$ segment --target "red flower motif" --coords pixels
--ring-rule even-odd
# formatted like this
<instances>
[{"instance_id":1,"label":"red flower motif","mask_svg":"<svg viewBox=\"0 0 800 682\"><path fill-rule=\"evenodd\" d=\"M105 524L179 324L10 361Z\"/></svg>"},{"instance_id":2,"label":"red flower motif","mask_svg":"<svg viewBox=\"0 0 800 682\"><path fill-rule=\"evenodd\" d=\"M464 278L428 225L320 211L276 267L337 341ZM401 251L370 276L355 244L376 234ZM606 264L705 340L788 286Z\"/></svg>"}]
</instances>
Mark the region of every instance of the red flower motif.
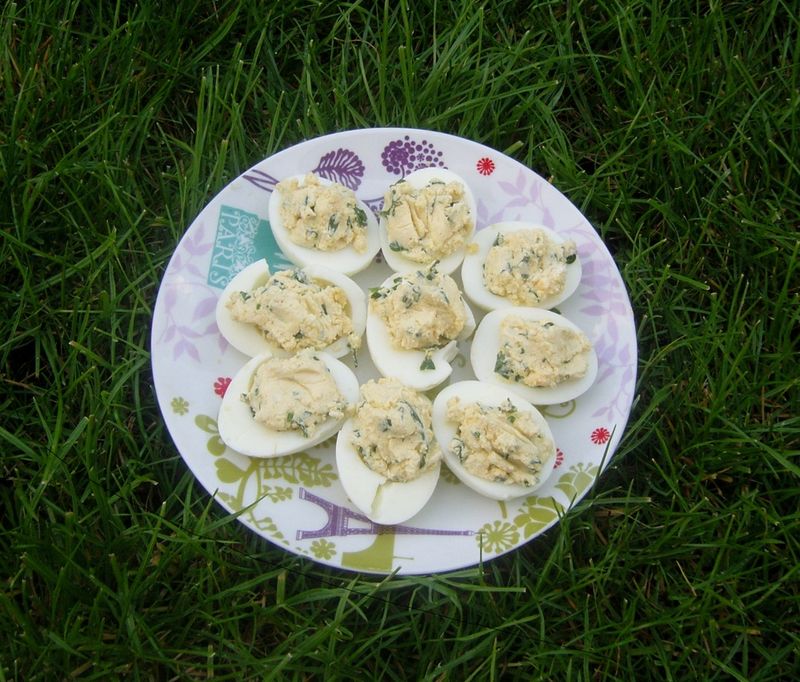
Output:
<instances>
[{"instance_id":1,"label":"red flower motif","mask_svg":"<svg viewBox=\"0 0 800 682\"><path fill-rule=\"evenodd\" d=\"M556 468L560 467L563 462L564 458L564 454L562 450L559 448L556 449L556 454L555 459L554 468Z\"/></svg>"},{"instance_id":2,"label":"red flower motif","mask_svg":"<svg viewBox=\"0 0 800 682\"><path fill-rule=\"evenodd\" d=\"M230 377L218 377L213 386L215 393L222 398L225 394L232 380Z\"/></svg>"},{"instance_id":3,"label":"red flower motif","mask_svg":"<svg viewBox=\"0 0 800 682\"><path fill-rule=\"evenodd\" d=\"M490 157L484 157L479 159L476 165L477 171L482 175L487 176L493 173L495 169L495 163Z\"/></svg>"},{"instance_id":4,"label":"red flower motif","mask_svg":"<svg viewBox=\"0 0 800 682\"><path fill-rule=\"evenodd\" d=\"M590 438L593 443L598 445L607 443L606 442L610 439L611 435L607 429L603 427L599 427L592 431Z\"/></svg>"}]
</instances>

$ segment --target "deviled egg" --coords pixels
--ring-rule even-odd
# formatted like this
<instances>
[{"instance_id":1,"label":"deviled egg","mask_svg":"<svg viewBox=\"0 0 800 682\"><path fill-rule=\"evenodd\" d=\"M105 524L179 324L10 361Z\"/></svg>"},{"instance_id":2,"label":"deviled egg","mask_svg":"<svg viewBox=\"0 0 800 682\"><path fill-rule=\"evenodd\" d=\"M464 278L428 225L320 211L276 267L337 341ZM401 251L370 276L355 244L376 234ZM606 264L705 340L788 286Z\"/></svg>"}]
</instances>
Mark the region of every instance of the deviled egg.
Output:
<instances>
[{"instance_id":1,"label":"deviled egg","mask_svg":"<svg viewBox=\"0 0 800 682\"><path fill-rule=\"evenodd\" d=\"M359 286L348 277L336 271L318 265L280 271L271 276L265 259L250 264L235 276L222 292L216 307L216 321L220 332L233 347L246 355L254 356L267 351L274 355L287 356L306 348L325 351L338 358L359 348L366 323L366 296Z\"/></svg>"},{"instance_id":2,"label":"deviled egg","mask_svg":"<svg viewBox=\"0 0 800 682\"><path fill-rule=\"evenodd\" d=\"M586 334L576 325L561 315L543 309L520 307L495 310L485 315L477 329L473 341L470 360L475 376L481 381L506 387L534 404L541 405L563 403L578 397L590 388L597 376L598 366L597 356Z\"/></svg>"},{"instance_id":3,"label":"deviled egg","mask_svg":"<svg viewBox=\"0 0 800 682\"><path fill-rule=\"evenodd\" d=\"M449 275L461 264L476 227L476 201L466 182L454 172L441 168L425 168L413 172L391 185L385 193L383 208L380 212L380 230L381 248L386 262L395 272L412 272L437 260L439 271Z\"/></svg>"},{"instance_id":4,"label":"deviled egg","mask_svg":"<svg viewBox=\"0 0 800 682\"><path fill-rule=\"evenodd\" d=\"M482 495L497 500L506 500L529 494L541 486L553 471L556 449L551 431L545 419L534 406L509 390L475 381L462 381L447 386L435 397L432 416L435 435L441 447L446 464L463 483Z\"/></svg>"},{"instance_id":5,"label":"deviled egg","mask_svg":"<svg viewBox=\"0 0 800 682\"><path fill-rule=\"evenodd\" d=\"M287 258L298 266L322 265L347 275L359 272L368 267L380 248L379 229L377 219L369 207L357 198L354 192L345 186L320 177L313 173L288 177L278 183L271 195L268 209L271 228L276 241Z\"/></svg>"},{"instance_id":6,"label":"deviled egg","mask_svg":"<svg viewBox=\"0 0 800 682\"><path fill-rule=\"evenodd\" d=\"M346 493L355 506L374 522L386 525L402 523L420 511L432 496L439 478L441 451L434 437L431 421L432 403L428 398L393 379L370 380L361 387L361 395L353 416L344 423L337 437L336 460L339 478Z\"/></svg>"},{"instance_id":7,"label":"deviled egg","mask_svg":"<svg viewBox=\"0 0 800 682\"><path fill-rule=\"evenodd\" d=\"M435 263L426 269L391 276L379 287L371 291L366 326L367 343L372 361L382 376L396 378L416 390L427 390L440 384L450 376L452 369L450 363L458 353L458 341L467 339L475 329L475 319L469 307L464 301L456 282L448 275L440 273Z\"/></svg>"},{"instance_id":8,"label":"deviled egg","mask_svg":"<svg viewBox=\"0 0 800 682\"><path fill-rule=\"evenodd\" d=\"M465 295L482 309L491 310L512 306L550 308L562 302L576 291L581 279L582 270L575 243L571 240L565 240L554 231L542 225L513 221L493 224L478 232L473 241L477 248L467 252L462 265L462 277Z\"/></svg>"},{"instance_id":9,"label":"deviled egg","mask_svg":"<svg viewBox=\"0 0 800 682\"><path fill-rule=\"evenodd\" d=\"M267 352L250 359L234 376L223 398L218 419L219 436L228 447L250 457L268 458L299 452L328 438L336 433L358 399L359 390L358 381L352 370L329 354L305 349L293 357L276 357Z\"/></svg>"}]
</instances>

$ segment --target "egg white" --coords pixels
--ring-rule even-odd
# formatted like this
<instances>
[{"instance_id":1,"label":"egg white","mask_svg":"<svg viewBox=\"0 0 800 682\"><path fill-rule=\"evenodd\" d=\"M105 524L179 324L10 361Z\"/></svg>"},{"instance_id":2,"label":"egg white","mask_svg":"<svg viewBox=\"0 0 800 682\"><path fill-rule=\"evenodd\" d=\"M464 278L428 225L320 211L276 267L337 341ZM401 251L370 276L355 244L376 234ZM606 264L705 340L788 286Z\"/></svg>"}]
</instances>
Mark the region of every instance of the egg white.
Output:
<instances>
[{"instance_id":1,"label":"egg white","mask_svg":"<svg viewBox=\"0 0 800 682\"><path fill-rule=\"evenodd\" d=\"M440 462L417 478L407 482L389 481L382 475L370 469L360 458L351 443L353 431L353 420L349 419L343 425L337 437L336 446L336 463L340 481L348 497L358 509L372 521L384 525L392 525L404 522L418 513L426 504L432 496L438 482L440 471Z\"/></svg>"},{"instance_id":2,"label":"egg white","mask_svg":"<svg viewBox=\"0 0 800 682\"><path fill-rule=\"evenodd\" d=\"M590 348L587 372L583 377L562 382L553 387L532 387L504 378L493 371L500 345L500 325L507 316L517 316L525 320L539 320L548 321L577 332L583 332L578 326L563 316L540 308L515 307L496 310L486 314L477 328L472 344L470 359L473 371L478 380L505 388L516 393L535 405L546 405L564 403L574 399L586 392L595 381L598 370L598 360L594 348Z\"/></svg>"},{"instance_id":3,"label":"egg white","mask_svg":"<svg viewBox=\"0 0 800 682\"><path fill-rule=\"evenodd\" d=\"M240 291L250 291L265 284L270 278L269 266L264 258L247 266L234 277L225 288L217 301L216 310L216 323L221 334L232 346L242 353L251 357L266 352L279 357L292 355L267 339L255 325L235 320L226 305L232 293ZM354 333L361 338L365 330L367 313L366 306L366 296L363 291L353 280L339 272L319 265L303 267L304 272L312 279L338 286L346 293ZM328 346L319 350L324 351L336 357L341 357L351 352L346 338L340 338Z\"/></svg>"},{"instance_id":4,"label":"egg white","mask_svg":"<svg viewBox=\"0 0 800 682\"><path fill-rule=\"evenodd\" d=\"M276 431L255 420L248 404L241 397L248 392L251 377L261 363L273 356L268 351L252 358L236 373L228 387L222 401L218 417L218 435L228 447L244 455L260 458L270 458L295 453L321 442L335 434L345 419L330 418L320 424L312 437L306 437L298 430ZM359 383L352 370L329 354L320 352L316 355L328 368L339 391L350 404L355 404L359 396Z\"/></svg>"},{"instance_id":5,"label":"egg white","mask_svg":"<svg viewBox=\"0 0 800 682\"><path fill-rule=\"evenodd\" d=\"M458 353L458 342L467 339L475 329L475 318L468 304L464 301L466 320L462 332L444 346L433 351L429 357L435 368L424 370L420 368L426 356L425 350L410 350L395 348L385 323L380 316L368 309L366 325L366 336L368 349L373 363L382 376L396 378L407 386L419 391L426 391L444 382L452 372L451 363ZM392 275L383 282L381 288L388 287L397 275Z\"/></svg>"},{"instance_id":6,"label":"egg white","mask_svg":"<svg viewBox=\"0 0 800 682\"><path fill-rule=\"evenodd\" d=\"M494 223L479 231L472 241L477 247L477 252L467 252L463 262L461 271L465 294L471 302L485 310L494 310L515 305L508 298L494 294L485 285L483 275L483 266L498 234L508 234L517 231L535 229L544 231L550 239L559 244L565 241L561 235L551 229L539 224L516 221ZM576 255L576 261L567 265L565 286L561 293L542 300L534 307L549 309L564 301L578 289L582 275L581 261Z\"/></svg>"},{"instance_id":7,"label":"egg white","mask_svg":"<svg viewBox=\"0 0 800 682\"><path fill-rule=\"evenodd\" d=\"M433 403L432 421L435 436L441 448L445 462L454 474L466 485L483 496L502 501L531 494L545 483L555 467L555 445L550 457L542 467L539 483L534 486L526 486L519 484L507 484L484 479L469 472L450 449L450 443L457 434L458 424L447 419L447 400L457 396L463 404L480 403L487 406L499 406L508 399L521 412L530 412L543 433L553 442L552 433L545 419L534 406L514 393L502 387L489 385L478 381L462 381L449 385L440 391Z\"/></svg>"},{"instance_id":8,"label":"egg white","mask_svg":"<svg viewBox=\"0 0 800 682\"><path fill-rule=\"evenodd\" d=\"M472 230L466 236L464 246L438 261L437 270L443 274L449 274L456 270L463 261L467 246L470 242L475 232L477 213L477 206L473 193L464 179L448 169L431 167L415 171L405 176L404 180L416 189L422 189L435 179L444 182L457 182L464 186L464 199L467 203L472 221ZM380 227L379 231L382 254L386 263L396 272L402 273L413 272L430 264L414 261L389 248L389 241L385 217L381 217L379 223Z\"/></svg>"},{"instance_id":9,"label":"egg white","mask_svg":"<svg viewBox=\"0 0 800 682\"><path fill-rule=\"evenodd\" d=\"M295 264L302 267L319 264L349 276L365 269L370 265L380 248L379 225L374 213L364 202L357 198L357 204L365 212L367 219L367 250L363 253L358 253L351 244L337 251L325 251L296 244L291 240L280 213L282 197L280 190L276 189L271 194L268 206L269 221L272 232L278 245L286 257ZM304 185L305 174L287 177L299 180L300 187ZM332 181L319 177L320 185L327 186L334 184Z\"/></svg>"}]
</instances>

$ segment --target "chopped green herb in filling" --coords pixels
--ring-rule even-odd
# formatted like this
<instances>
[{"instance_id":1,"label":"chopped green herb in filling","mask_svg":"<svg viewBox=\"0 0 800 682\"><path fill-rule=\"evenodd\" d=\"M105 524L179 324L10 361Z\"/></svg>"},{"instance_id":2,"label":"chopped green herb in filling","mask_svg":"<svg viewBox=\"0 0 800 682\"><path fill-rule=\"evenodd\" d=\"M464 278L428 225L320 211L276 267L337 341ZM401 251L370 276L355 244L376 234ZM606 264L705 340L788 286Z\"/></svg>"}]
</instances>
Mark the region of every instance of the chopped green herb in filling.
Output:
<instances>
[{"instance_id":1,"label":"chopped green herb in filling","mask_svg":"<svg viewBox=\"0 0 800 682\"><path fill-rule=\"evenodd\" d=\"M438 273L433 266L425 270L421 270L393 278L390 285L370 292L370 308L385 324L393 346L405 350L427 350L440 348L459 336L464 328L467 318L463 299L456 283L451 277Z\"/></svg>"},{"instance_id":2,"label":"chopped green herb in filling","mask_svg":"<svg viewBox=\"0 0 800 682\"><path fill-rule=\"evenodd\" d=\"M346 293L340 287L311 279L301 269L290 269L275 273L264 285L249 292L236 292L226 304L233 319L256 327L268 341L291 353L306 348L323 349L343 338L347 338L349 345L356 350L360 345L360 336L354 332Z\"/></svg>"},{"instance_id":3,"label":"chopped green herb in filling","mask_svg":"<svg viewBox=\"0 0 800 682\"><path fill-rule=\"evenodd\" d=\"M498 234L488 252L482 267L484 285L490 292L508 299L514 304L524 306L535 306L562 293L566 285L567 266L577 260L575 243L571 241L556 242L542 229L527 229Z\"/></svg>"},{"instance_id":4,"label":"chopped green herb in filling","mask_svg":"<svg viewBox=\"0 0 800 682\"><path fill-rule=\"evenodd\" d=\"M393 379L370 380L361 387L361 399L356 407L352 440L353 447L367 467L393 481L410 481L437 464L441 457L441 451L433 435L431 422L432 404L428 398Z\"/></svg>"},{"instance_id":5,"label":"chopped green herb in filling","mask_svg":"<svg viewBox=\"0 0 800 682\"><path fill-rule=\"evenodd\" d=\"M260 364L253 375L247 393L242 395L242 400L247 403L255 420L276 431L298 431L305 437L313 436L321 424L330 419L344 419L350 406L340 392L326 365L310 350L305 350L290 358L271 357Z\"/></svg>"},{"instance_id":6,"label":"chopped green herb in filling","mask_svg":"<svg viewBox=\"0 0 800 682\"><path fill-rule=\"evenodd\" d=\"M290 178L277 184L276 189L280 194L280 216L289 239L297 245L329 252L337 251L350 246L358 253L366 253L368 246L366 212L359 206L352 190L338 183L322 184L316 175L308 173L301 182L295 178Z\"/></svg>"},{"instance_id":7,"label":"chopped green herb in filling","mask_svg":"<svg viewBox=\"0 0 800 682\"><path fill-rule=\"evenodd\" d=\"M567 327L542 320L527 320L515 315L509 315L500 324L500 346L496 358L494 372L507 380L517 382L533 388L553 387L563 382L581 378L587 373L591 344L586 336Z\"/></svg>"},{"instance_id":8,"label":"chopped green herb in filling","mask_svg":"<svg viewBox=\"0 0 800 682\"><path fill-rule=\"evenodd\" d=\"M390 250L402 253L404 257L419 263L429 263L433 260L443 258L463 247L474 228L474 219L467 201L464 186L458 182L431 181L423 188L414 188L409 182L398 182L389 187L384 198L384 208L381 212L388 235Z\"/></svg>"},{"instance_id":9,"label":"chopped green herb in filling","mask_svg":"<svg viewBox=\"0 0 800 682\"><path fill-rule=\"evenodd\" d=\"M498 406L489 406L478 402L465 404L457 396L447 402L447 420L457 424L456 435L447 446L469 473L488 481L520 485L528 487L538 484L547 464L555 454L555 447L551 438L543 432L532 413L518 411L511 401L507 400Z\"/></svg>"}]
</instances>

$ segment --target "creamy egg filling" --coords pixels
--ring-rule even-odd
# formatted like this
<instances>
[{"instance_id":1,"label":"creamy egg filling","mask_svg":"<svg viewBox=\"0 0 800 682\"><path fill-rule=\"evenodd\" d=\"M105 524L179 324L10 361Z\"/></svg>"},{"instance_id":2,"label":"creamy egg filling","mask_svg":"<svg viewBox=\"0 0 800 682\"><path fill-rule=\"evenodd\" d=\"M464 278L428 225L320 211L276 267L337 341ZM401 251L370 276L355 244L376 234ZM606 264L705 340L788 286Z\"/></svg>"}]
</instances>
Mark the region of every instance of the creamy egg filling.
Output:
<instances>
[{"instance_id":1,"label":"creamy egg filling","mask_svg":"<svg viewBox=\"0 0 800 682\"><path fill-rule=\"evenodd\" d=\"M311 350L306 350L290 358L270 358L261 363L251 377L248 392L242 395L242 399L249 405L254 420L276 431L296 430L306 437L312 437L320 424L331 418L343 419L348 411L348 403L339 390L326 365Z\"/></svg>"},{"instance_id":2,"label":"creamy egg filling","mask_svg":"<svg viewBox=\"0 0 800 682\"><path fill-rule=\"evenodd\" d=\"M426 270L395 276L390 285L372 291L370 295L370 305L372 312L378 315L385 324L394 347L403 350L423 350L439 348L456 338L463 331L466 321L465 306L458 286L450 276L437 273L435 264Z\"/></svg>"},{"instance_id":3,"label":"creamy egg filling","mask_svg":"<svg viewBox=\"0 0 800 682\"><path fill-rule=\"evenodd\" d=\"M436 465L441 460L441 451L433 435L431 419L432 403L425 396L403 385L395 379L382 378L376 381L371 379L361 387L361 399L356 408L353 424L352 446L366 466L385 477L390 481L405 482L415 479Z\"/></svg>"},{"instance_id":4,"label":"creamy egg filling","mask_svg":"<svg viewBox=\"0 0 800 682\"><path fill-rule=\"evenodd\" d=\"M385 194L382 215L385 221L390 249L413 261L423 263L443 258L461 248L472 231L474 220L467 202L463 185L457 182L432 181L423 188L415 188L408 182L402 180L391 185Z\"/></svg>"},{"instance_id":5,"label":"creamy egg filling","mask_svg":"<svg viewBox=\"0 0 800 682\"><path fill-rule=\"evenodd\" d=\"M337 251L349 246L359 253L364 253L368 249L366 212L358 205L354 191L340 184L323 185L312 172L304 177L302 186L297 178L290 178L278 183L275 188L280 194L280 215L290 240L298 245L325 251Z\"/></svg>"},{"instance_id":6,"label":"creamy egg filling","mask_svg":"<svg viewBox=\"0 0 800 682\"><path fill-rule=\"evenodd\" d=\"M290 269L273 274L266 284L251 291L233 292L226 304L233 318L238 321L256 326L264 335L266 339L290 353L306 348L323 349L341 338L346 337L351 348L357 350L360 345L360 336L354 333L347 296L340 287L318 282L308 277L302 270Z\"/></svg>"},{"instance_id":7,"label":"creamy egg filling","mask_svg":"<svg viewBox=\"0 0 800 682\"><path fill-rule=\"evenodd\" d=\"M459 424L455 435L448 447L468 472L484 480L512 485L534 486L539 483L544 465L554 453L554 445L550 437L541 432L537 423L529 412L520 412L508 399L496 408L477 403L463 404L457 396L447 401L447 420Z\"/></svg>"},{"instance_id":8,"label":"creamy egg filling","mask_svg":"<svg viewBox=\"0 0 800 682\"><path fill-rule=\"evenodd\" d=\"M490 292L508 299L514 304L522 306L535 306L541 301L560 294L566 285L567 267L577 259L576 246L573 241L557 242L549 237L545 231L537 229L529 229L498 234L493 246L489 249L483 268L484 285Z\"/></svg>"},{"instance_id":9,"label":"creamy egg filling","mask_svg":"<svg viewBox=\"0 0 800 682\"><path fill-rule=\"evenodd\" d=\"M494 372L504 378L535 388L556 386L560 383L585 376L588 367L591 344L586 335L549 321L537 320L526 320L514 315L509 315L500 324L500 340Z\"/></svg>"}]
</instances>

